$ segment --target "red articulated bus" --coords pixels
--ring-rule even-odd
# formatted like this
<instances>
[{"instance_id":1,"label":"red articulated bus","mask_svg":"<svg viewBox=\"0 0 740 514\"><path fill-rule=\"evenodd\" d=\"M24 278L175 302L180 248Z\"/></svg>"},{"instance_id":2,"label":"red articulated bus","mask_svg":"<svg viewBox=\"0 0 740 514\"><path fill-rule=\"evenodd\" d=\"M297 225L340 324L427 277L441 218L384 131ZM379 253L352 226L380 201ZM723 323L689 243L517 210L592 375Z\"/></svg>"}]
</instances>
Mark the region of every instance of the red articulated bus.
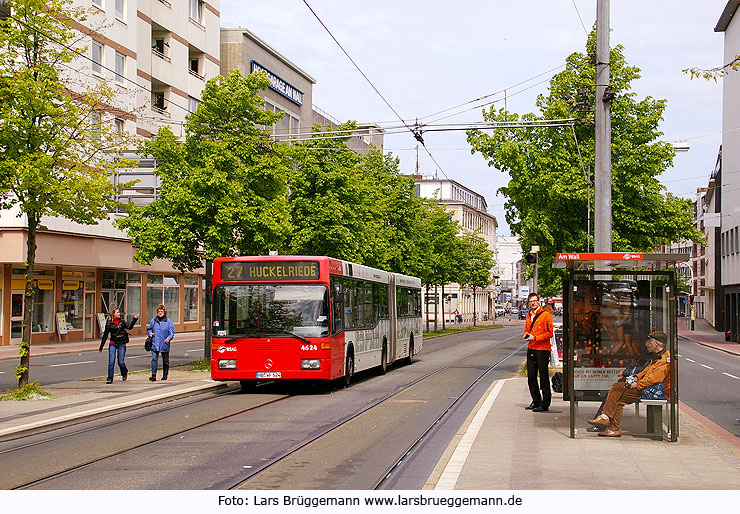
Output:
<instances>
[{"instance_id":1,"label":"red articulated bus","mask_svg":"<svg viewBox=\"0 0 740 514\"><path fill-rule=\"evenodd\" d=\"M213 266L213 293L211 367L212 378L217 381L240 380L243 390L251 390L261 380L309 379L318 380L342 379L347 386L355 372L377 367L384 374L388 365L403 358L409 365L423 344L421 293L421 281L417 278L384 271L324 256L245 256L215 259Z\"/></svg>"}]
</instances>

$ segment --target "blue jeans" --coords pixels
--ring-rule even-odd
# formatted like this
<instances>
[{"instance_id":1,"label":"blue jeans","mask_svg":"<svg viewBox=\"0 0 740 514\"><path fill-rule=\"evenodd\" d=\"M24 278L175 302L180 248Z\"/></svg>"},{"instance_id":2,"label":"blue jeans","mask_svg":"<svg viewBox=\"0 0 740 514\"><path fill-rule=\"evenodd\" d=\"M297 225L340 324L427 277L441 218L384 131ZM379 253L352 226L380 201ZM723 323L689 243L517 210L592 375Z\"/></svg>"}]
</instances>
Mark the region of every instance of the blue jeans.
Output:
<instances>
[{"instance_id":1,"label":"blue jeans","mask_svg":"<svg viewBox=\"0 0 740 514\"><path fill-rule=\"evenodd\" d=\"M163 378L166 378L168 376L169 364L169 352L165 352L159 352L152 350L152 359L151 364L152 376L155 376L156 374L158 363L158 357L160 353L161 353L162 357L163 369Z\"/></svg>"},{"instance_id":2,"label":"blue jeans","mask_svg":"<svg viewBox=\"0 0 740 514\"><path fill-rule=\"evenodd\" d=\"M107 381L113 381L114 366L117 359L119 367L122 376L125 376L129 373L124 361L126 350L126 344L119 344L109 343L108 350L109 348L109 355Z\"/></svg>"}]
</instances>

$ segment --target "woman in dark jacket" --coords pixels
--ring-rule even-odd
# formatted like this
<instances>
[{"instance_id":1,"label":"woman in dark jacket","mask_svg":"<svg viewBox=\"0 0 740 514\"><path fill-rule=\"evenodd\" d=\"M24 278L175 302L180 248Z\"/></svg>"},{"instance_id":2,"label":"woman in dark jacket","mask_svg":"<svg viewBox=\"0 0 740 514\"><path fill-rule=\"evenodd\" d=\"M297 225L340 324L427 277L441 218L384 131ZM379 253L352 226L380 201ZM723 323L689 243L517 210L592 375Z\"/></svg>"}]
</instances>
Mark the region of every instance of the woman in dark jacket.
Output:
<instances>
[{"instance_id":1,"label":"woman in dark jacket","mask_svg":"<svg viewBox=\"0 0 740 514\"><path fill-rule=\"evenodd\" d=\"M107 321L98 351L101 352L107 339L110 335L109 352L108 371L106 383L111 384L113 380L114 366L117 359L123 382L127 380L128 371L124 361L126 349L126 344L129 339L127 331L134 327L138 319L138 314L133 316L132 322L128 325L122 317L119 308L113 308L110 312L110 317Z\"/></svg>"}]
</instances>

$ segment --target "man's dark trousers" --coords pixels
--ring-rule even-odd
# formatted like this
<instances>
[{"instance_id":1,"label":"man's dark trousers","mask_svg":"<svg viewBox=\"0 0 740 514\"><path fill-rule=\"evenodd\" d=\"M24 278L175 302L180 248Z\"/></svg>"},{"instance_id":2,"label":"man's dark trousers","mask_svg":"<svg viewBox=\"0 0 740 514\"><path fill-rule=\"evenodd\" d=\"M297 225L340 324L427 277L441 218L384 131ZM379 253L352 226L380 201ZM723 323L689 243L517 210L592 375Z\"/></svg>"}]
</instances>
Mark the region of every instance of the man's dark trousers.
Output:
<instances>
[{"instance_id":1,"label":"man's dark trousers","mask_svg":"<svg viewBox=\"0 0 740 514\"><path fill-rule=\"evenodd\" d=\"M550 350L537 350L527 349L527 367L528 383L532 399L535 405L540 407L549 408L551 404L551 395L549 371L550 355ZM539 385L536 377L539 373Z\"/></svg>"}]
</instances>

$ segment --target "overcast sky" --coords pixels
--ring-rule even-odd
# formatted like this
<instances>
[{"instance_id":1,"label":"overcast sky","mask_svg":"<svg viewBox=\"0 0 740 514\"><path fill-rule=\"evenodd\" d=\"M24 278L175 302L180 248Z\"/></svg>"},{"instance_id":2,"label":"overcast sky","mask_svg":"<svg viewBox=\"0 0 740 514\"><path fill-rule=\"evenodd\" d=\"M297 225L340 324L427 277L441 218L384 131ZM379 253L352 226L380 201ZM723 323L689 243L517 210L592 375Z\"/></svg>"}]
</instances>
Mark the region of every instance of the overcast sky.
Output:
<instances>
[{"instance_id":1,"label":"overcast sky","mask_svg":"<svg viewBox=\"0 0 740 514\"><path fill-rule=\"evenodd\" d=\"M519 113L536 112L536 95L547 92L548 80L571 52L584 52L586 35L595 21L596 0L375 0L367 3L342 0L306 0L311 7L387 101L404 119L428 122L479 105L475 103L435 116L438 112L506 89L507 109ZM677 154L673 166L662 177L663 184L673 193L693 199L697 188L706 186L720 147L722 84L691 78L681 72L688 67L711 68L723 64L723 34L713 32L727 0L616 0L611 2L611 45L622 44L628 63L642 69L642 78L632 84L639 99L647 96L669 100L662 125L663 139L670 142L689 141L692 150ZM225 27L247 27L318 81L313 88L313 104L341 121L378 122L385 126L398 125L398 118L360 74L302 0L221 0L221 24ZM471 155L463 132L426 133L423 139L439 166L422 150L418 152L420 174L451 178L485 196L489 210L499 221L499 235L510 235L504 215L504 200L496 190L507 182L508 176L488 166L479 154ZM416 167L416 142L409 133L385 136L385 149L400 157L402 172L413 173ZM443 123L468 123L482 121L480 107L445 119ZM503 93L488 98L503 108Z\"/></svg>"}]
</instances>

